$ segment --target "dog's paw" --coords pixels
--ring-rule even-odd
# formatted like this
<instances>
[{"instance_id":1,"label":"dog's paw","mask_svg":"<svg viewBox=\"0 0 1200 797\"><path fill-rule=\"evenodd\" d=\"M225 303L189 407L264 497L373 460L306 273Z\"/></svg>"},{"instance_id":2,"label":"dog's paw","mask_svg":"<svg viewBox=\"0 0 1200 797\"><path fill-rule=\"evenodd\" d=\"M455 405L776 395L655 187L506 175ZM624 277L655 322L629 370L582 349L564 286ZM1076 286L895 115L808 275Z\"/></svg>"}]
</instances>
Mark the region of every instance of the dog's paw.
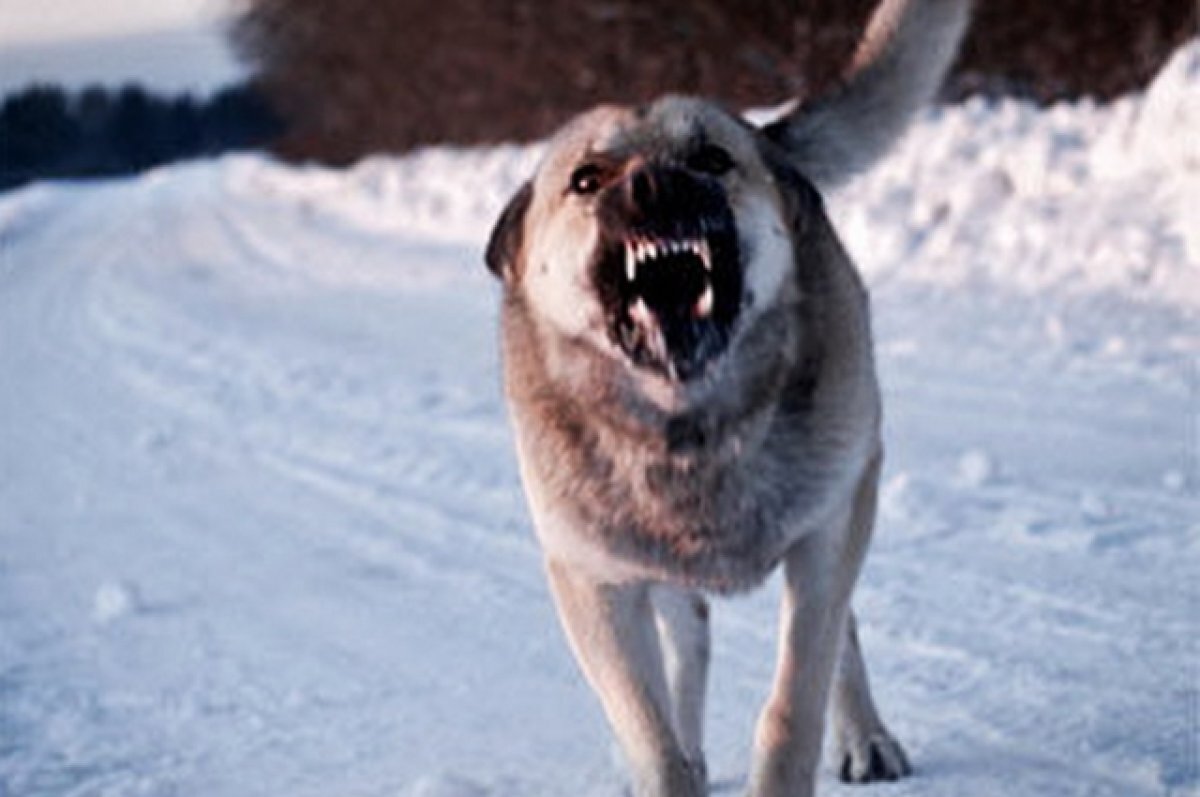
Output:
<instances>
[{"instance_id":1,"label":"dog's paw","mask_svg":"<svg viewBox=\"0 0 1200 797\"><path fill-rule=\"evenodd\" d=\"M859 738L844 741L839 747L836 758L840 780L847 783L865 783L881 781L894 781L911 774L911 767L902 746L883 729Z\"/></svg>"},{"instance_id":2,"label":"dog's paw","mask_svg":"<svg viewBox=\"0 0 1200 797\"><path fill-rule=\"evenodd\" d=\"M634 778L629 791L624 792L625 797L704 797L708 794L707 769L704 757L694 758L675 757L666 766L646 771L640 774L634 772Z\"/></svg>"}]
</instances>

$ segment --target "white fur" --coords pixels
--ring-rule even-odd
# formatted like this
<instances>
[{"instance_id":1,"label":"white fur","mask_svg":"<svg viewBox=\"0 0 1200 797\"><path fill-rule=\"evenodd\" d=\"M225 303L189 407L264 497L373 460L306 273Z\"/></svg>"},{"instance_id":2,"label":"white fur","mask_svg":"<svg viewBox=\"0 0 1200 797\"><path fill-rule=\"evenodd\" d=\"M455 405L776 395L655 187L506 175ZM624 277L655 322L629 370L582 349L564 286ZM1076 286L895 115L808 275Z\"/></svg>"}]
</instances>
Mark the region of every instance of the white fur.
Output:
<instances>
[{"instance_id":1,"label":"white fur","mask_svg":"<svg viewBox=\"0 0 1200 797\"><path fill-rule=\"evenodd\" d=\"M528 271L524 283L531 296L535 294L542 316L555 327L559 333L571 338L598 338L596 332L603 329L601 310L589 281L587 267L597 236L595 225L566 224L563 214L554 215L532 241L526 260Z\"/></svg>"}]
</instances>

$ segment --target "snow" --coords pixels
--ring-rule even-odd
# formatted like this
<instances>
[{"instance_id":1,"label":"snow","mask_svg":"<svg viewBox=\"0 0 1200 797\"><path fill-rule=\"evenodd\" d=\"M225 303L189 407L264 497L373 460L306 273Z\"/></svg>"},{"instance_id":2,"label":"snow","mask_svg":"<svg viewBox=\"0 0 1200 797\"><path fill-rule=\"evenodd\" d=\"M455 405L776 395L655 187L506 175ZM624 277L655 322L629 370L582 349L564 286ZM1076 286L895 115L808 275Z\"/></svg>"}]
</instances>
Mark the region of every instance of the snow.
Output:
<instances>
[{"instance_id":1,"label":"snow","mask_svg":"<svg viewBox=\"0 0 1200 797\"><path fill-rule=\"evenodd\" d=\"M571 661L550 604L520 491L498 379L495 333L497 290L480 259L492 218L540 153L536 147L427 151L402 159L374 159L348 171L285 167L254 156L165 168L132 180L35 185L0 198L0 795L307 795L433 797L616 797L625 786L600 713ZM1147 94L1104 106L972 102L927 113L890 159L830 200L830 211L872 286L889 449L878 532L855 602L878 698L918 771L894 786L844 787L824 772L822 795L1177 797L1197 794L1200 528L1197 411L1200 291L1199 41L1181 51ZM772 669L777 591L775 585L717 605L707 747L717 795L737 794L744 783L753 723Z\"/></svg>"},{"instance_id":2,"label":"snow","mask_svg":"<svg viewBox=\"0 0 1200 797\"><path fill-rule=\"evenodd\" d=\"M126 616L136 611L139 602L137 586L128 583L113 581L104 583L98 588L94 600L93 617L97 623L106 624Z\"/></svg>"}]
</instances>

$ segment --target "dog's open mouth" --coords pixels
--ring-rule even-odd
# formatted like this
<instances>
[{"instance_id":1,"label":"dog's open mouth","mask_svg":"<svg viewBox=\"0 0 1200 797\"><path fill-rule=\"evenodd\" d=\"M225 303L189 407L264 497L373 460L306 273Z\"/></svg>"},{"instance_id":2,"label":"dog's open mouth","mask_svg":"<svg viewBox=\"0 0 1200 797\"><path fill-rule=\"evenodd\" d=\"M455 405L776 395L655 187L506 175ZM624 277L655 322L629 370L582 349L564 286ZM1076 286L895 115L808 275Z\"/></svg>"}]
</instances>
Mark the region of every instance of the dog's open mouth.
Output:
<instances>
[{"instance_id":1,"label":"dog's open mouth","mask_svg":"<svg viewBox=\"0 0 1200 797\"><path fill-rule=\"evenodd\" d=\"M608 312L609 335L634 364L657 372L673 380L687 381L699 377L725 348L741 301L742 276L734 218L721 190L697 181L683 194L678 190L646 208L645 203L619 218L607 217L596 272L597 285Z\"/></svg>"},{"instance_id":2,"label":"dog's open mouth","mask_svg":"<svg viewBox=\"0 0 1200 797\"><path fill-rule=\"evenodd\" d=\"M625 273L627 288L634 296L632 311L637 314L651 312L651 308L668 308L676 304L689 307L692 318L703 319L711 315L714 307L714 292L711 280L712 264L712 250L706 238L660 239L652 237L644 239L636 238L625 240Z\"/></svg>"}]
</instances>

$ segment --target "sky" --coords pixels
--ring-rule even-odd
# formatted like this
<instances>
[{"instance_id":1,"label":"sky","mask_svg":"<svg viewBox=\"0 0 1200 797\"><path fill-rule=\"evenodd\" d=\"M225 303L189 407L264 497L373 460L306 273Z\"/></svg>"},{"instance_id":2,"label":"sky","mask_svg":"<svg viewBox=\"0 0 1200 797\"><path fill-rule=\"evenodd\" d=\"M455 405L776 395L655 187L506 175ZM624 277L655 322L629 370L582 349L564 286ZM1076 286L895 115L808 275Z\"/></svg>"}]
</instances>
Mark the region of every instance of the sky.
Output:
<instances>
[{"instance_id":1,"label":"sky","mask_svg":"<svg viewBox=\"0 0 1200 797\"><path fill-rule=\"evenodd\" d=\"M0 0L0 46L25 45L137 33L173 28L209 25L232 11L235 0L86 0L85 4L77 0ZM88 10L81 13L81 6Z\"/></svg>"},{"instance_id":2,"label":"sky","mask_svg":"<svg viewBox=\"0 0 1200 797\"><path fill-rule=\"evenodd\" d=\"M71 89L94 83L113 86L134 81L156 91L206 93L237 80L243 73L224 38L223 27L241 0L85 0L0 0L0 95L16 91L32 83L55 83Z\"/></svg>"}]
</instances>

